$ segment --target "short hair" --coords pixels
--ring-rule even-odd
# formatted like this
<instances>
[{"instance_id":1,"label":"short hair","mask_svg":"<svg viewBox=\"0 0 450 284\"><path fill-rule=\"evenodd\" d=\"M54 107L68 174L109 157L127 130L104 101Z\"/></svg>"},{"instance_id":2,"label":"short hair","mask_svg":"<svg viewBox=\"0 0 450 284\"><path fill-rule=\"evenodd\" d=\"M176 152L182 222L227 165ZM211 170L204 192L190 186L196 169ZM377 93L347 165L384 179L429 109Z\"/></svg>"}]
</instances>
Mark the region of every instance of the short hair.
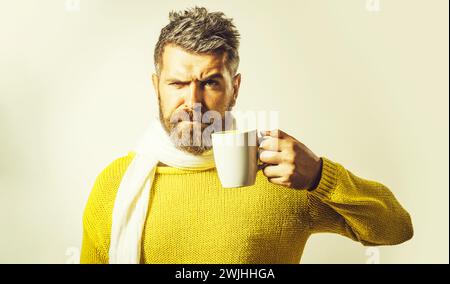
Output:
<instances>
[{"instance_id":1,"label":"short hair","mask_svg":"<svg viewBox=\"0 0 450 284\"><path fill-rule=\"evenodd\" d=\"M203 54L226 54L226 66L233 76L236 74L239 63L239 56L238 52L240 35L231 18L226 18L223 12L209 12L205 7L196 7L177 12L171 11L169 14L170 23L162 29L154 51L154 63L157 74L160 74L162 67L162 56L164 48L167 44L173 44L182 48L190 52Z\"/></svg>"}]
</instances>

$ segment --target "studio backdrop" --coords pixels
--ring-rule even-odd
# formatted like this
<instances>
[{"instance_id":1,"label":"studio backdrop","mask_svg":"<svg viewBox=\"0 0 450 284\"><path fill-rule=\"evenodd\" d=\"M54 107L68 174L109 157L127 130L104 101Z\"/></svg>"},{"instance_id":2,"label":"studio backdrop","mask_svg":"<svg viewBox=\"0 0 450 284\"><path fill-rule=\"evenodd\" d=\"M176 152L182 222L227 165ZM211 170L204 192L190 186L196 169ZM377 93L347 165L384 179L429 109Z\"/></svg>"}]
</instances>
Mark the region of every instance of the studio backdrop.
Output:
<instances>
[{"instance_id":1,"label":"studio backdrop","mask_svg":"<svg viewBox=\"0 0 450 284\"><path fill-rule=\"evenodd\" d=\"M135 144L157 107L151 80L154 71L153 50L161 29L168 23L168 12L198 5L213 11L221 11L233 19L241 34L240 59L241 86L236 110L274 111L279 113L279 128L294 136L317 154L335 160L357 175L386 184L411 215L414 228L414 238L398 246L366 247L339 235L327 234L313 235L307 243L301 263L448 263L449 224L448 101L448 0L344 0L213 1L81 0L1 0L0 21L0 263L78 263L81 246L83 210L97 175L116 158L125 155Z\"/></svg>"}]
</instances>

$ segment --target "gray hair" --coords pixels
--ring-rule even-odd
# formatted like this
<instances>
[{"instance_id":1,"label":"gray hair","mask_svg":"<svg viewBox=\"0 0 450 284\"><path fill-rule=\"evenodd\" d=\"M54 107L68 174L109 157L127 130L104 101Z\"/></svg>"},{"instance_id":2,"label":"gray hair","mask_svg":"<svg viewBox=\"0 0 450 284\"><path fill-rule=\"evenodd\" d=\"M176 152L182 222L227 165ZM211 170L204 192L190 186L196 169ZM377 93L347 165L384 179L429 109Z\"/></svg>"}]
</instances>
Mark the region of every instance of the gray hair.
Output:
<instances>
[{"instance_id":1,"label":"gray hair","mask_svg":"<svg viewBox=\"0 0 450 284\"><path fill-rule=\"evenodd\" d=\"M194 53L215 54L221 54L226 53L226 64L228 69L232 75L236 74L239 63L239 56L238 52L240 35L230 18L226 18L223 12L208 12L207 8L199 7L195 7L183 11L177 12L171 11L169 14L170 23L162 29L154 51L154 63L157 74L160 74L162 66L162 56L164 48L167 44L174 44L187 50Z\"/></svg>"}]
</instances>

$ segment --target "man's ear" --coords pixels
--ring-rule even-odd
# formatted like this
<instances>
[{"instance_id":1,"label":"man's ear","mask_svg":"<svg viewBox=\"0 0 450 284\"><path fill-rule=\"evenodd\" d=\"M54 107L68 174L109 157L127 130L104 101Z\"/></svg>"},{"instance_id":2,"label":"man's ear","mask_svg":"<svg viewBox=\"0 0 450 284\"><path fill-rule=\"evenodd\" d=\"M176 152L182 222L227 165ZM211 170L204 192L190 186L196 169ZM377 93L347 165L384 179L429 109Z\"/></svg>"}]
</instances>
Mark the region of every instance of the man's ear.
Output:
<instances>
[{"instance_id":1,"label":"man's ear","mask_svg":"<svg viewBox=\"0 0 450 284\"><path fill-rule=\"evenodd\" d=\"M159 83L159 78L157 74L152 74L152 81L155 92L155 93L158 97Z\"/></svg>"},{"instance_id":2,"label":"man's ear","mask_svg":"<svg viewBox=\"0 0 450 284\"><path fill-rule=\"evenodd\" d=\"M239 73L233 77L233 101L231 105L232 106L234 106L236 102L239 92L240 85L241 81L241 74Z\"/></svg>"}]
</instances>

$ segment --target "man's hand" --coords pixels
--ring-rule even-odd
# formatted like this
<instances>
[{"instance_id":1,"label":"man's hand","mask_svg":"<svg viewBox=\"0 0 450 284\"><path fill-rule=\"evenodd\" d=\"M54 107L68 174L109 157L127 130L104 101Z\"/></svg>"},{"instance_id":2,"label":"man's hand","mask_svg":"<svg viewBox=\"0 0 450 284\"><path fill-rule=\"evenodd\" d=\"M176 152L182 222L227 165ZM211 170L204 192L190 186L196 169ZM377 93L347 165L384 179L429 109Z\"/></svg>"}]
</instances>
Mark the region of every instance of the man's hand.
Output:
<instances>
[{"instance_id":1,"label":"man's hand","mask_svg":"<svg viewBox=\"0 0 450 284\"><path fill-rule=\"evenodd\" d=\"M270 182L297 189L302 189L313 190L318 184L321 176L322 166L322 160L304 145L293 137L278 129L269 131L261 131L262 137L262 141L259 146L259 159L263 164L262 169L264 175L268 178Z\"/></svg>"}]
</instances>

